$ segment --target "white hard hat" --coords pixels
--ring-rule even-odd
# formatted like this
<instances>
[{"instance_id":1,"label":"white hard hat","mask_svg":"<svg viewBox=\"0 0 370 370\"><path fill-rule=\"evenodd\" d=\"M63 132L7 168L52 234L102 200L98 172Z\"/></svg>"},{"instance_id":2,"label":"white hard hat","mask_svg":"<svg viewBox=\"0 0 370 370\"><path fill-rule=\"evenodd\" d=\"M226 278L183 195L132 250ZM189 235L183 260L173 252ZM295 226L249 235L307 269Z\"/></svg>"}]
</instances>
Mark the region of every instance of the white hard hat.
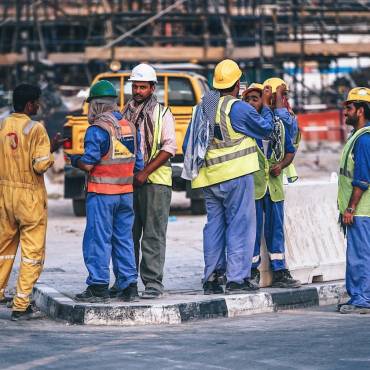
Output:
<instances>
[{"instance_id":1,"label":"white hard hat","mask_svg":"<svg viewBox=\"0 0 370 370\"><path fill-rule=\"evenodd\" d=\"M156 73L153 67L147 64L143 63L134 67L132 71L130 76L129 81L138 81L149 82L153 82L157 83L157 78Z\"/></svg>"}]
</instances>

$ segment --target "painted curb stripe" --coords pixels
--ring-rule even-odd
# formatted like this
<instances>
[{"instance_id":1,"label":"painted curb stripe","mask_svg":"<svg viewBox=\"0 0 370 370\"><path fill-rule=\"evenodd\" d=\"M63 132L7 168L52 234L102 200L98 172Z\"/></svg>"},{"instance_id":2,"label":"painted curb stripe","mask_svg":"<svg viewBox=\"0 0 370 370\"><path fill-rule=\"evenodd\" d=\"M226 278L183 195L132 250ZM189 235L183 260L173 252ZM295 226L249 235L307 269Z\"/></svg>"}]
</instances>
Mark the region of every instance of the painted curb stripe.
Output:
<instances>
[{"instance_id":1,"label":"painted curb stripe","mask_svg":"<svg viewBox=\"0 0 370 370\"><path fill-rule=\"evenodd\" d=\"M277 309L284 309L306 306L319 306L319 297L318 292L316 288L300 288L295 290L282 291L271 293L273 303Z\"/></svg>"},{"instance_id":2,"label":"painted curb stripe","mask_svg":"<svg viewBox=\"0 0 370 370\"><path fill-rule=\"evenodd\" d=\"M271 312L277 309L285 309L310 306L316 306L320 304L330 304L337 303L345 298L345 288L344 283L323 284L313 287L278 291L274 292L259 292L241 295L232 295L203 301L162 305L157 302L153 304L133 305L120 305L88 304L78 303L53 288L43 285L38 285L34 288L33 297L38 307L52 318L64 320L74 324L117 325L124 325L128 326L137 325L170 324L178 324L184 322L221 317L236 317L256 313Z\"/></svg>"}]
</instances>

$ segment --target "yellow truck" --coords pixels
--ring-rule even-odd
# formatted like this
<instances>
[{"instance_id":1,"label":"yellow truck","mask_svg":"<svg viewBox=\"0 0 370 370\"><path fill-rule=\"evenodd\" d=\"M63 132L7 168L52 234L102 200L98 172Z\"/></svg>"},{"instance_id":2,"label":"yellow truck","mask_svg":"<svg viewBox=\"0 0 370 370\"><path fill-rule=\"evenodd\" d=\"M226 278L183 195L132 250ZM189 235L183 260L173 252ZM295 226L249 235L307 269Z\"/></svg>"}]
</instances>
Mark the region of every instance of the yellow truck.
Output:
<instances>
[{"instance_id":1,"label":"yellow truck","mask_svg":"<svg viewBox=\"0 0 370 370\"><path fill-rule=\"evenodd\" d=\"M156 94L158 101L166 106L169 106L176 120L176 129L177 153L172 159L173 179L173 190L178 191L186 191L187 197L191 199L191 210L193 214L205 214L205 209L204 202L202 193L198 190L192 190L189 183L181 178L181 174L183 162L182 144L191 115L193 106L199 103L204 93L209 89L206 78L196 73L163 70L157 72L158 83L156 87ZM88 126L87 115L88 104L84 102L82 114L77 116L71 115L66 117L67 121L64 126L63 135L66 140L64 143L64 150L66 154L82 154L84 150L84 138L86 130ZM65 167L65 180L64 197L72 199L73 211L76 216L85 216L85 173L78 169L72 167L67 161ZM129 71L118 71L120 72L103 73L96 76L93 83L103 79L110 81L116 87L119 97L118 105L122 111L125 104L131 97L131 84L128 80L130 73Z\"/></svg>"}]
</instances>

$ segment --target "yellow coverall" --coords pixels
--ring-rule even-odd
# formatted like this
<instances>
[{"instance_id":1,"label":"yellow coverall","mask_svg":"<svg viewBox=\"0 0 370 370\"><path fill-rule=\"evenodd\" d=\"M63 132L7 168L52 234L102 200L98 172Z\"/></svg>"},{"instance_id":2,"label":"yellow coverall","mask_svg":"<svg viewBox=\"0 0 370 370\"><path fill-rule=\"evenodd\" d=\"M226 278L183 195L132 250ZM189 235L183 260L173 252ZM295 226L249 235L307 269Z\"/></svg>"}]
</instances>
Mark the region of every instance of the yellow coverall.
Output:
<instances>
[{"instance_id":1,"label":"yellow coverall","mask_svg":"<svg viewBox=\"0 0 370 370\"><path fill-rule=\"evenodd\" d=\"M45 243L47 220L47 197L43 174L53 163L53 157L50 151L50 142L45 129L41 123L31 120L26 114L13 113L0 123L0 298L4 297L4 291L10 275L19 243L21 247L21 262L15 297L13 301L13 311L25 311L30 303L30 297L32 290L42 271L45 253Z\"/></svg>"}]
</instances>

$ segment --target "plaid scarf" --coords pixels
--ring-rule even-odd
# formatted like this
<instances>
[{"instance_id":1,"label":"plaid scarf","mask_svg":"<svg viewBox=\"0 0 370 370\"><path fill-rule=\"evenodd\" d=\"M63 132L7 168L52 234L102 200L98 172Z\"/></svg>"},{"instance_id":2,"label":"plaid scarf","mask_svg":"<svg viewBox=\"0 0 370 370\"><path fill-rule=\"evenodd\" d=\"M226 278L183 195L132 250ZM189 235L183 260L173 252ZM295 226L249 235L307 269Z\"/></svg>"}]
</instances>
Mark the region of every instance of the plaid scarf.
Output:
<instances>
[{"instance_id":1,"label":"plaid scarf","mask_svg":"<svg viewBox=\"0 0 370 370\"><path fill-rule=\"evenodd\" d=\"M148 99L138 105L134 105L137 104L133 98L130 99L122 112L123 117L135 125L136 129L140 131L140 127L144 127L144 138L140 138L144 141L144 161L146 165L150 159L154 138L154 126L153 113L155 108L158 103L156 97L152 94Z\"/></svg>"}]
</instances>

